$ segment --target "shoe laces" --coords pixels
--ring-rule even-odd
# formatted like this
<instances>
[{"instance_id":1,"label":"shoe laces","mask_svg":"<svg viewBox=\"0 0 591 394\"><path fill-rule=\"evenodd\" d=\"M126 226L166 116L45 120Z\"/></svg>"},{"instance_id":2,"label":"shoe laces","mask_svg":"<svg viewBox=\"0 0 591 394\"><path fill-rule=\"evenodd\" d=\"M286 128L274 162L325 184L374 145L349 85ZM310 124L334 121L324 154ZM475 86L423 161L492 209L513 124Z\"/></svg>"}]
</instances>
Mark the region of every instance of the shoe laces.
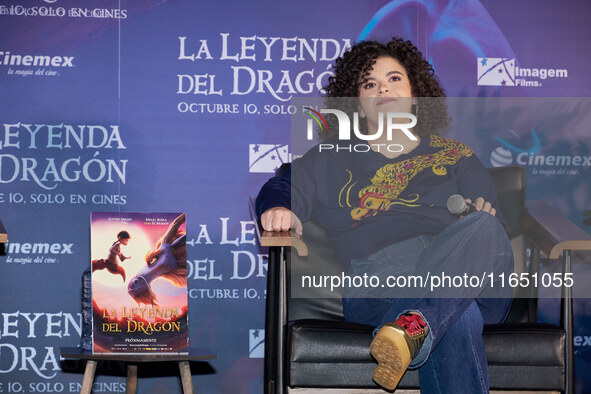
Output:
<instances>
[{"instance_id":1,"label":"shoe laces","mask_svg":"<svg viewBox=\"0 0 591 394\"><path fill-rule=\"evenodd\" d=\"M405 329L405 330L409 335L414 336L421 334L426 326L426 324L420 314L407 313L400 316L394 323L398 325Z\"/></svg>"}]
</instances>

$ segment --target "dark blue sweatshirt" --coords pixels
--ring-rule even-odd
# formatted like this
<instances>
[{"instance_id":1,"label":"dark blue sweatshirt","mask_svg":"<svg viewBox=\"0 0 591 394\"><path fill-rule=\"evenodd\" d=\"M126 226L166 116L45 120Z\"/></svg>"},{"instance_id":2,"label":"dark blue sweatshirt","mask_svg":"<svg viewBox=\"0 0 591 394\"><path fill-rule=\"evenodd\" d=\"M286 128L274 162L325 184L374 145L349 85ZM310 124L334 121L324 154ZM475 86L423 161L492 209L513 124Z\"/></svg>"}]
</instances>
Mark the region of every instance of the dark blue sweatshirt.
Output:
<instances>
[{"instance_id":1,"label":"dark blue sweatshirt","mask_svg":"<svg viewBox=\"0 0 591 394\"><path fill-rule=\"evenodd\" d=\"M257 212L259 216L268 209L279 206L290 209L303 221L309 220L313 215L324 228L327 236L334 245L337 256L343 263L369 255L391 244L423 234L437 234L458 218L447 211L447 199L455 193L474 200L481 196L497 210L497 216L502 220L493 183L487 170L469 148L459 141L435 136L423 138L418 146L409 153L390 159L377 152L358 152L336 149L319 151L318 147L313 148L301 158L294 161L283 175L270 179L262 188L257 199Z\"/></svg>"}]
</instances>

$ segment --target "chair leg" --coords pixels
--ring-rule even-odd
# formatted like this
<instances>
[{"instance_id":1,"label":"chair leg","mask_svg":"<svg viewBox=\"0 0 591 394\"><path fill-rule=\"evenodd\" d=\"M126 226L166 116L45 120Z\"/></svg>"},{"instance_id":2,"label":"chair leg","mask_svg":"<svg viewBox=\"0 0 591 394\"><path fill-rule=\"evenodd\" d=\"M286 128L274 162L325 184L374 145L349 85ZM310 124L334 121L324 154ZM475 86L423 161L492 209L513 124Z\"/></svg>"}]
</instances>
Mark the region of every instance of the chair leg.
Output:
<instances>
[{"instance_id":1,"label":"chair leg","mask_svg":"<svg viewBox=\"0 0 591 394\"><path fill-rule=\"evenodd\" d=\"M138 368L136 364L127 364L127 383L126 388L127 386L126 393L129 394L136 394L137 392L137 383L138 379L137 370Z\"/></svg>"},{"instance_id":2,"label":"chair leg","mask_svg":"<svg viewBox=\"0 0 591 394\"><path fill-rule=\"evenodd\" d=\"M284 287L281 282L284 275L283 261L284 257L284 248L276 247L270 247L268 261L265 335L265 355L264 378L264 394L283 394L283 382L282 378L283 362L283 332L284 320L283 297Z\"/></svg>"},{"instance_id":3,"label":"chair leg","mask_svg":"<svg viewBox=\"0 0 591 394\"><path fill-rule=\"evenodd\" d=\"M528 322L533 323L537 322L538 308L538 288L535 286L530 286L529 291L527 303L528 303ZM530 278L532 278L539 275L540 267L539 259L540 257L540 249L532 244L529 265L529 270Z\"/></svg>"},{"instance_id":4,"label":"chair leg","mask_svg":"<svg viewBox=\"0 0 591 394\"><path fill-rule=\"evenodd\" d=\"M561 327L565 330L566 336L566 343L565 366L566 371L565 392L567 394L572 394L574 391L574 357L573 318L572 295L572 287L568 287L563 284L562 289L561 312ZM564 250L562 253L563 267L563 281L565 278L567 273L572 273L570 250Z\"/></svg>"},{"instance_id":5,"label":"chair leg","mask_svg":"<svg viewBox=\"0 0 591 394\"><path fill-rule=\"evenodd\" d=\"M80 394L90 394L92 390L92 386L97 365L97 360L87 360L82 384Z\"/></svg>"},{"instance_id":6,"label":"chair leg","mask_svg":"<svg viewBox=\"0 0 591 394\"><path fill-rule=\"evenodd\" d=\"M193 394L194 392L193 384L192 379L189 362L187 361L179 361L179 366L182 384L184 394Z\"/></svg>"},{"instance_id":7,"label":"chair leg","mask_svg":"<svg viewBox=\"0 0 591 394\"><path fill-rule=\"evenodd\" d=\"M285 384L283 376L284 367L285 345L285 332L287 316L286 295L286 267L285 265L287 249L283 247L280 250L280 260L278 276L278 290L279 298L277 306L277 315L278 319L277 334L277 346L278 358L276 367L277 381L277 394L284 394L284 384Z\"/></svg>"}]
</instances>

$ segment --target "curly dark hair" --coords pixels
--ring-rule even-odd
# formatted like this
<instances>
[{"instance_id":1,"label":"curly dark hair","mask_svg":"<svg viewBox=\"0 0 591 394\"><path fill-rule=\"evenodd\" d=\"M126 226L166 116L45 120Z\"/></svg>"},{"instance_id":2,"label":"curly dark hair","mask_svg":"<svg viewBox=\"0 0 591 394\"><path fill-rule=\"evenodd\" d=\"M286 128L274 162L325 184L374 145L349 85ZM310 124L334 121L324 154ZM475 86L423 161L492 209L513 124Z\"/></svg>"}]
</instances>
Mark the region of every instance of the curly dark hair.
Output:
<instances>
[{"instance_id":1,"label":"curly dark hair","mask_svg":"<svg viewBox=\"0 0 591 394\"><path fill-rule=\"evenodd\" d=\"M429 99L435 97L445 98L445 93L434 73L432 66L424 59L420 51L409 41L405 41L394 36L391 41L385 44L375 41L363 41L356 44L335 61L334 75L329 78L328 85L324 87L326 95L325 104L327 108L339 108L350 115L359 108L355 100L338 100L337 98L350 97L358 97L360 87L368 81L368 77L378 57L388 56L397 60L405 67L410 82L412 95L417 101L417 106L420 110L421 116L417 116L417 124L412 131L420 137L425 137L433 134L437 134L439 129L447 126L449 120L444 99L439 100ZM320 134L321 139L327 139L337 135L338 126L334 116L327 116L328 130ZM360 128L366 130L367 126L360 123Z\"/></svg>"}]
</instances>

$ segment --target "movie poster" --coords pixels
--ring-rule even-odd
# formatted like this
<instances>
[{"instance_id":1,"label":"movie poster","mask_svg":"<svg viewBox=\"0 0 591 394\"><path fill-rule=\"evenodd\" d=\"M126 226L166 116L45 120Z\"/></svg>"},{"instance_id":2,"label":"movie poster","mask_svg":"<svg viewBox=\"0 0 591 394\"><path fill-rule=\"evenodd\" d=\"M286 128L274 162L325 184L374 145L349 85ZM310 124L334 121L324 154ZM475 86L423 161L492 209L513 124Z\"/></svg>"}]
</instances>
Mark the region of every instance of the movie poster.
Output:
<instances>
[{"instance_id":1,"label":"movie poster","mask_svg":"<svg viewBox=\"0 0 591 394\"><path fill-rule=\"evenodd\" d=\"M131 213L95 212L91 215L91 248L93 327L93 353L188 353L188 304L187 291L186 228L184 213Z\"/></svg>"}]
</instances>

